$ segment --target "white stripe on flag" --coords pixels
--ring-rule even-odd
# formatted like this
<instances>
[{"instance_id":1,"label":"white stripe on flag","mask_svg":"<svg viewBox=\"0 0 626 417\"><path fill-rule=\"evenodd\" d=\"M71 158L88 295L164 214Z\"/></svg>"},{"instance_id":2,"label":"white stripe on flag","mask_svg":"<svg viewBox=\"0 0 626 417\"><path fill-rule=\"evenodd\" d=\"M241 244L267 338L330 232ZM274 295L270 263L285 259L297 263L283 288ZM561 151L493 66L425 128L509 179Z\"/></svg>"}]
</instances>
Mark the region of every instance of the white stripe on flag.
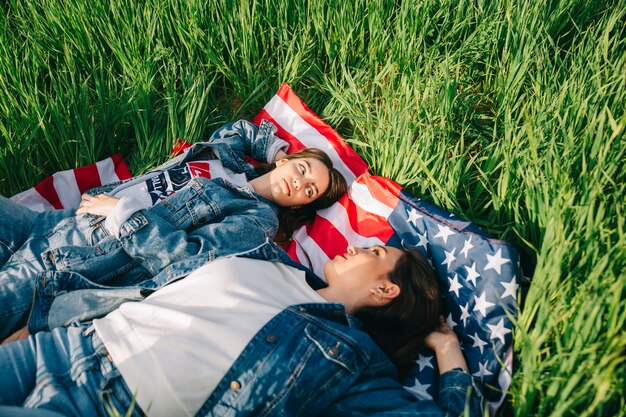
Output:
<instances>
[{"instance_id":1,"label":"white stripe on flag","mask_svg":"<svg viewBox=\"0 0 626 417\"><path fill-rule=\"evenodd\" d=\"M351 225L348 214L344 206L340 204L333 204L331 207L317 212L317 215L329 221L345 238L349 244L357 246L366 247L375 246L379 245L384 246L386 243L377 237L366 237L361 235L354 231Z\"/></svg>"},{"instance_id":2,"label":"white stripe on flag","mask_svg":"<svg viewBox=\"0 0 626 417\"><path fill-rule=\"evenodd\" d=\"M387 219L393 211L393 208L386 205L372 195L366 185L355 182L351 185L349 192L349 197L353 202L364 210L368 211Z\"/></svg>"},{"instance_id":3,"label":"white stripe on flag","mask_svg":"<svg viewBox=\"0 0 626 417\"><path fill-rule=\"evenodd\" d=\"M270 116L288 132L299 140L304 146L318 148L326 152L331 159L335 168L343 175L349 186L356 178L352 171L347 167L333 147L331 142L303 119L281 98L276 94L264 108Z\"/></svg>"},{"instance_id":4,"label":"white stripe on flag","mask_svg":"<svg viewBox=\"0 0 626 417\"><path fill-rule=\"evenodd\" d=\"M53 174L53 184L63 208L76 208L79 206L81 199L81 194L77 184L73 169Z\"/></svg>"},{"instance_id":5,"label":"white stripe on flag","mask_svg":"<svg viewBox=\"0 0 626 417\"><path fill-rule=\"evenodd\" d=\"M114 182L119 181L119 177L117 175L115 171L115 167L113 159L109 157L103 160L96 162L96 165L100 179L101 185L105 185Z\"/></svg>"},{"instance_id":6,"label":"white stripe on flag","mask_svg":"<svg viewBox=\"0 0 626 417\"><path fill-rule=\"evenodd\" d=\"M323 270L325 263L329 261L328 257L315 240L309 237L306 232L306 228L302 227L294 233L294 241L297 241L298 245L296 247L298 257L304 262L310 261L311 267L309 268L326 282L326 279Z\"/></svg>"},{"instance_id":7,"label":"white stripe on flag","mask_svg":"<svg viewBox=\"0 0 626 417\"><path fill-rule=\"evenodd\" d=\"M52 210L55 208L33 187L15 195L9 198L16 203L24 206L36 212L42 212Z\"/></svg>"},{"instance_id":8,"label":"white stripe on flag","mask_svg":"<svg viewBox=\"0 0 626 417\"><path fill-rule=\"evenodd\" d=\"M513 350L511 345L507 350L503 362L504 365L501 369L498 376L498 383L503 392L501 397L496 401L491 401L488 403L489 407L490 415L495 416L496 412L500 407L506 398L506 394L511 384L512 380L511 376L512 372L513 358Z\"/></svg>"}]
</instances>

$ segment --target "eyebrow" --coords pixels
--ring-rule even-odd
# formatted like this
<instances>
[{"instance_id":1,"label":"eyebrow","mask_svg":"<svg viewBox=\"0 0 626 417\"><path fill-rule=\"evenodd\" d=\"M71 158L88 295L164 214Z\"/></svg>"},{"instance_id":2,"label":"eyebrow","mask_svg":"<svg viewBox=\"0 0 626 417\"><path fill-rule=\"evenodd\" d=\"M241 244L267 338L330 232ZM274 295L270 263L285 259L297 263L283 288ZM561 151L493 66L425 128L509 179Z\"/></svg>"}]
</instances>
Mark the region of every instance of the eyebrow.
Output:
<instances>
[{"instance_id":1,"label":"eyebrow","mask_svg":"<svg viewBox=\"0 0 626 417\"><path fill-rule=\"evenodd\" d=\"M310 174L312 174L312 168L308 160L306 159L303 160L303 161L306 165ZM313 183L312 185L314 189L314 196L320 195L319 194L319 190L317 187L316 183Z\"/></svg>"}]
</instances>

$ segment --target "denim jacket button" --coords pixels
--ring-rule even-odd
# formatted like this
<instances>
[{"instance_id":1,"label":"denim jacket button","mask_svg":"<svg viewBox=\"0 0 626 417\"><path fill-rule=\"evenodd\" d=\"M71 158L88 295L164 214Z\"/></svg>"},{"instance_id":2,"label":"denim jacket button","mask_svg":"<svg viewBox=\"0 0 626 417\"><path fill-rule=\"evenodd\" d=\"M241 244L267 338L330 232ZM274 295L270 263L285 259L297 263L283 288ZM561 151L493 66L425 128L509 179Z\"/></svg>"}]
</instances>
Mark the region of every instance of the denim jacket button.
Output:
<instances>
[{"instance_id":1,"label":"denim jacket button","mask_svg":"<svg viewBox=\"0 0 626 417\"><path fill-rule=\"evenodd\" d=\"M235 380L230 382L230 389L234 391L239 391L237 390L241 389L241 383Z\"/></svg>"},{"instance_id":2,"label":"denim jacket button","mask_svg":"<svg viewBox=\"0 0 626 417\"><path fill-rule=\"evenodd\" d=\"M274 334L270 334L266 336L266 340L267 342L272 344L276 342L277 338Z\"/></svg>"}]
</instances>

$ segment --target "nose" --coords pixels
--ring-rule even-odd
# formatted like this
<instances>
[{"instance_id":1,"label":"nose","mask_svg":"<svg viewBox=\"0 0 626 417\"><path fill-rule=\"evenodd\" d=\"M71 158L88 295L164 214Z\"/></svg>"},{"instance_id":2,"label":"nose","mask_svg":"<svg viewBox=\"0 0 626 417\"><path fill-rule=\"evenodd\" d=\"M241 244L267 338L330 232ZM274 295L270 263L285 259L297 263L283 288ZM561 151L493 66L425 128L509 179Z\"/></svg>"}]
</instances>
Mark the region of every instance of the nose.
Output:
<instances>
[{"instance_id":1,"label":"nose","mask_svg":"<svg viewBox=\"0 0 626 417\"><path fill-rule=\"evenodd\" d=\"M357 254L360 248L356 247L352 245L348 245L347 249L347 253L353 255Z\"/></svg>"},{"instance_id":2,"label":"nose","mask_svg":"<svg viewBox=\"0 0 626 417\"><path fill-rule=\"evenodd\" d=\"M299 177L294 177L293 180L294 188L297 190L304 188L308 186L314 182L310 179L305 177L297 176Z\"/></svg>"}]
</instances>

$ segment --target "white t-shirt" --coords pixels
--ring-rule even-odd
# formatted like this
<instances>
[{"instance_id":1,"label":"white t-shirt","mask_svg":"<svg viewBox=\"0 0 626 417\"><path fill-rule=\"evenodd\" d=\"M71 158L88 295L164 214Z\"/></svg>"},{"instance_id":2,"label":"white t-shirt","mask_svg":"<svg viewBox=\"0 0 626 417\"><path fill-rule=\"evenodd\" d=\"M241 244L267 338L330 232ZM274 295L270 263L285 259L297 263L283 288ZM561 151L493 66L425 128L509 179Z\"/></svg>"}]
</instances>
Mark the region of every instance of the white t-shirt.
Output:
<instances>
[{"instance_id":1,"label":"white t-shirt","mask_svg":"<svg viewBox=\"0 0 626 417\"><path fill-rule=\"evenodd\" d=\"M252 259L231 257L217 260L198 269L188 276L159 290L142 302L128 302L105 317L94 321L95 327L132 393L136 394L138 404L149 416L194 416L254 335L272 318L288 306L303 303L327 302L307 285L304 272L282 264Z\"/></svg>"},{"instance_id":2,"label":"white t-shirt","mask_svg":"<svg viewBox=\"0 0 626 417\"><path fill-rule=\"evenodd\" d=\"M141 182L132 182L127 187L122 187L111 194L120 200L109 214L104 224L108 231L118 237L120 229L124 222L136 211L151 207L183 188L193 178L199 177L210 178L222 178L235 185L255 191L243 173L236 173L225 167L219 159L204 161L191 161L172 167L165 171L148 174Z\"/></svg>"}]
</instances>

